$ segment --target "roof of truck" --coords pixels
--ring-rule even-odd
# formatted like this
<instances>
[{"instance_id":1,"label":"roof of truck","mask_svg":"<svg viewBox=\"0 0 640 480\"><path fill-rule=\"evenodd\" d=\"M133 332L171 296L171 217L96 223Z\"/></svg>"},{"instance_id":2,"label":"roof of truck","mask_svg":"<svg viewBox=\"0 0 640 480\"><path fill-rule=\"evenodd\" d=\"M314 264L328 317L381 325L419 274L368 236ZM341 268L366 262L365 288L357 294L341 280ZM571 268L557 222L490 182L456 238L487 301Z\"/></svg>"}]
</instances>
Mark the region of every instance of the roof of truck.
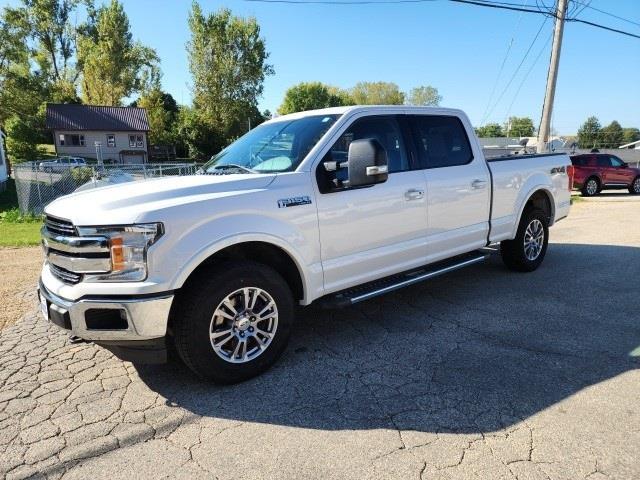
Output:
<instances>
[{"instance_id":1,"label":"roof of truck","mask_svg":"<svg viewBox=\"0 0 640 480\"><path fill-rule=\"evenodd\" d=\"M422 106L394 105L356 105L354 106L345 106L303 111L285 115L274 117L271 122L301 118L318 115L342 115L348 113L355 113L363 111L369 111L373 110L382 112L387 111L397 113L401 113L443 114L462 116L464 112L458 109L438 107Z\"/></svg>"}]
</instances>

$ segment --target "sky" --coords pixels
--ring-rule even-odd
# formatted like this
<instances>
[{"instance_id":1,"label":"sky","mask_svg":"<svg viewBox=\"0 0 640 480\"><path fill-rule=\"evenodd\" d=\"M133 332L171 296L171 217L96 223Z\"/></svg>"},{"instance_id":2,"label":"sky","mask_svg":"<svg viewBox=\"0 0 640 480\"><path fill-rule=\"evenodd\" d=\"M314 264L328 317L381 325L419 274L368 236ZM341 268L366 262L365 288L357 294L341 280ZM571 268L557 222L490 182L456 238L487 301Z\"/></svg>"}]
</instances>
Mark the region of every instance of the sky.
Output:
<instances>
[{"instance_id":1,"label":"sky","mask_svg":"<svg viewBox=\"0 0 640 480\"><path fill-rule=\"evenodd\" d=\"M443 97L442 106L460 108L466 111L475 126L491 122L503 123L508 116L530 116L538 127L543 101L551 46L552 20L537 14L500 10L444 1L372 5L306 5L257 3L243 0L212 1L199 0L203 10L211 13L224 5L240 16L256 16L276 74L266 79L259 108L276 111L288 87L303 81L319 81L344 88L350 87L359 81L388 81L397 83L403 91L422 85L433 85ZM560 134L573 135L588 116L596 115L604 126L615 119L624 126L640 127L640 40L577 23L566 23L551 127ZM123 0L134 37L157 51L162 61L163 87L180 103L190 103L190 77L185 45L189 38L187 17L191 2L184 0ZM640 0L591 0L591 6L634 22L628 23L590 8L583 8L580 18L640 35ZM553 0L508 0L515 4L533 6L544 1L550 6ZM0 0L0 5L17 2Z\"/></svg>"}]
</instances>

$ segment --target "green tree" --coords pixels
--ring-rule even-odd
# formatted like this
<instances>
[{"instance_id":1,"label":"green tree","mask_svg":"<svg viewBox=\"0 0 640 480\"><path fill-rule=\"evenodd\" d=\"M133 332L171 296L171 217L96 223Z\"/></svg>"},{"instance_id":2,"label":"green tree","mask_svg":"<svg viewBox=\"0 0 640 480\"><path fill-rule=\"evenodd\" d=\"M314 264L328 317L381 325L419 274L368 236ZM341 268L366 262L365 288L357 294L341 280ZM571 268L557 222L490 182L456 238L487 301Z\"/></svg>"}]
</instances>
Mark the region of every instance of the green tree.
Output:
<instances>
[{"instance_id":1,"label":"green tree","mask_svg":"<svg viewBox=\"0 0 640 480\"><path fill-rule=\"evenodd\" d=\"M485 138L504 137L505 135L502 128L499 124L495 123L489 123L482 127L476 128L476 133L478 137Z\"/></svg>"},{"instance_id":2,"label":"green tree","mask_svg":"<svg viewBox=\"0 0 640 480\"><path fill-rule=\"evenodd\" d=\"M598 146L601 128L601 125L597 117L591 116L585 121L579 129L577 134L579 147L584 149L589 148L593 148Z\"/></svg>"},{"instance_id":3,"label":"green tree","mask_svg":"<svg viewBox=\"0 0 640 480\"><path fill-rule=\"evenodd\" d=\"M177 120L178 112L177 104L171 95L162 91L159 87L155 87L143 94L132 106L137 106L146 109L149 121L149 140L151 144L162 145L169 145L174 143L174 124Z\"/></svg>"},{"instance_id":4,"label":"green tree","mask_svg":"<svg viewBox=\"0 0 640 480\"><path fill-rule=\"evenodd\" d=\"M342 94L336 89L318 82L303 82L289 88L286 92L282 103L278 110L279 114L286 114L301 111L347 105L349 101L349 96Z\"/></svg>"},{"instance_id":5,"label":"green tree","mask_svg":"<svg viewBox=\"0 0 640 480\"><path fill-rule=\"evenodd\" d=\"M608 125L600 130L599 139L599 146L603 148L616 148L624 143L624 134L623 130L621 126L618 122L614 120Z\"/></svg>"},{"instance_id":6,"label":"green tree","mask_svg":"<svg viewBox=\"0 0 640 480\"><path fill-rule=\"evenodd\" d=\"M438 106L442 100L442 96L438 92L437 88L430 86L419 86L421 87L416 87L411 90L406 97L407 104L418 106Z\"/></svg>"},{"instance_id":7,"label":"green tree","mask_svg":"<svg viewBox=\"0 0 640 480\"><path fill-rule=\"evenodd\" d=\"M390 82L381 82L359 82L351 89L349 93L355 104L360 105L401 105L405 103L405 95L400 90L397 84Z\"/></svg>"},{"instance_id":8,"label":"green tree","mask_svg":"<svg viewBox=\"0 0 640 480\"><path fill-rule=\"evenodd\" d=\"M96 15L95 26L78 39L78 57L83 69L81 86L83 100L88 103L104 105L120 105L123 98L146 88L152 88L159 83L158 58L154 50L133 41L128 18L119 0L111 0L111 3L98 9Z\"/></svg>"},{"instance_id":9,"label":"green tree","mask_svg":"<svg viewBox=\"0 0 640 480\"><path fill-rule=\"evenodd\" d=\"M197 112L198 122L203 122L209 130L218 132L216 137L225 143L244 133L248 129L248 124L255 125L263 119L257 107L262 90L265 77L274 73L272 66L267 63L268 55L264 39L260 35L260 28L255 18L243 18L232 15L231 11L223 8L214 13L205 15L197 2L193 2L188 21L191 33L191 37L187 45L190 71L192 76L193 106Z\"/></svg>"},{"instance_id":10,"label":"green tree","mask_svg":"<svg viewBox=\"0 0 640 480\"><path fill-rule=\"evenodd\" d=\"M211 124L195 108L187 107L180 107L177 120L174 126L174 138L177 138L176 147L177 153L179 157L183 157L187 156L192 159L200 161L207 161L213 154L217 153L224 144L223 140L220 136L220 132L213 128Z\"/></svg>"},{"instance_id":11,"label":"green tree","mask_svg":"<svg viewBox=\"0 0 640 480\"><path fill-rule=\"evenodd\" d=\"M623 143L626 144L634 142L640 140L640 129L633 127L629 128L623 128Z\"/></svg>"},{"instance_id":12,"label":"green tree","mask_svg":"<svg viewBox=\"0 0 640 480\"><path fill-rule=\"evenodd\" d=\"M528 117L510 117L508 121L507 126L506 136L511 137L530 137L534 135L535 129L532 119Z\"/></svg>"}]
</instances>

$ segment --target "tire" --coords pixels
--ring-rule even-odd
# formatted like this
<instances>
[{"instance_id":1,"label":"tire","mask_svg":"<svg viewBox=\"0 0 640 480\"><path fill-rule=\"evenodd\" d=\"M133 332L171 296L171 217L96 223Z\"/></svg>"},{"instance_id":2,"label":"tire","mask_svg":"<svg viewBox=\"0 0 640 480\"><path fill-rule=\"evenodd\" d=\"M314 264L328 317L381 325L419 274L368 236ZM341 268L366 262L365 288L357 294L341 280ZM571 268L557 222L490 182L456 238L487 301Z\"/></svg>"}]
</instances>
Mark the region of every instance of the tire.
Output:
<instances>
[{"instance_id":1,"label":"tire","mask_svg":"<svg viewBox=\"0 0 640 480\"><path fill-rule=\"evenodd\" d=\"M591 197L597 195L601 191L601 187L600 182L596 177L589 177L584 183L581 189L582 196L587 197Z\"/></svg>"},{"instance_id":2,"label":"tire","mask_svg":"<svg viewBox=\"0 0 640 480\"><path fill-rule=\"evenodd\" d=\"M195 374L204 379L223 384L238 383L258 375L270 368L282 354L287 346L294 318L294 305L293 296L287 282L273 269L263 264L247 261L229 261L205 270L189 281L184 290L177 299L172 311L172 324L176 349L181 359ZM268 307L271 301L276 305L262 314L257 311ZM246 309L245 299L254 304L253 309Z\"/></svg>"},{"instance_id":3,"label":"tire","mask_svg":"<svg viewBox=\"0 0 640 480\"><path fill-rule=\"evenodd\" d=\"M637 176L634 180L629 187L629 191L631 194L638 195L640 194L640 176Z\"/></svg>"},{"instance_id":4,"label":"tire","mask_svg":"<svg viewBox=\"0 0 640 480\"><path fill-rule=\"evenodd\" d=\"M542 262L545 256L548 244L548 218L543 210L530 208L524 211L520 221L515 239L511 240L502 241L500 250L502 259L505 265L512 270L522 272L531 272L537 269ZM528 242L531 238L531 234L538 238L536 245L529 243L529 248L525 248L525 236ZM538 234L541 228L542 239Z\"/></svg>"}]
</instances>

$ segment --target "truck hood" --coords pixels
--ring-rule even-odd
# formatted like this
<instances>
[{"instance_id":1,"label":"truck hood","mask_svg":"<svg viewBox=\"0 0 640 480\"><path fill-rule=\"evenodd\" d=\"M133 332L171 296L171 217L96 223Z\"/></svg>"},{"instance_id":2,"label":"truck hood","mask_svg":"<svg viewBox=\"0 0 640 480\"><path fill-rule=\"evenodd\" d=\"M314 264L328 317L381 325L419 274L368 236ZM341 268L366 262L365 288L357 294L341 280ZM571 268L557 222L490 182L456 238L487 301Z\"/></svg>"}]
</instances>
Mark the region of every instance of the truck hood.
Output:
<instances>
[{"instance_id":1,"label":"truck hood","mask_svg":"<svg viewBox=\"0 0 640 480\"><path fill-rule=\"evenodd\" d=\"M82 191L58 198L45 208L45 214L68 220L79 226L128 224L155 221L154 214L164 209L192 203L198 203L222 197L245 194L249 192L264 189L274 180L276 174L231 174L227 175L200 175L176 177L167 177L143 181L139 181Z\"/></svg>"}]
</instances>

